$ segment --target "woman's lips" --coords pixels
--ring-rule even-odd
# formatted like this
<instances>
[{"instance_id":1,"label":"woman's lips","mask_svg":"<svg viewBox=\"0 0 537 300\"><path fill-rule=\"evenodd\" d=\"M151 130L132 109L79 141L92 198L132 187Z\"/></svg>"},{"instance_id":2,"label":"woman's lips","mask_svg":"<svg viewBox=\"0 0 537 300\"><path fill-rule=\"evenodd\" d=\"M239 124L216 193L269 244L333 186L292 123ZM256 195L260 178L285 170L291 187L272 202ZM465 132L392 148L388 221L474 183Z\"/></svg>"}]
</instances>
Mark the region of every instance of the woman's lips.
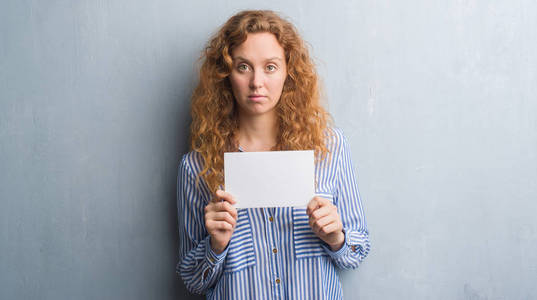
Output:
<instances>
[{"instance_id":1,"label":"woman's lips","mask_svg":"<svg viewBox=\"0 0 537 300\"><path fill-rule=\"evenodd\" d=\"M267 97L265 96L248 96L248 100L249 99L253 101L259 101Z\"/></svg>"}]
</instances>

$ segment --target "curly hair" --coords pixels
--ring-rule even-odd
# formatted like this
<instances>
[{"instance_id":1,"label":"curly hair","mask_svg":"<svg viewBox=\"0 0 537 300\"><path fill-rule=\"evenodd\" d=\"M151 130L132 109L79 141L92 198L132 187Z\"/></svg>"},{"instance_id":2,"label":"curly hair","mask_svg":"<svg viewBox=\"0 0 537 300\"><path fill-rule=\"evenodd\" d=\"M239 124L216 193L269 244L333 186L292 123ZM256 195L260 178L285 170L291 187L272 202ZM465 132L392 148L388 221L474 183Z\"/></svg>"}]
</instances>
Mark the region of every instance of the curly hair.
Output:
<instances>
[{"instance_id":1,"label":"curly hair","mask_svg":"<svg viewBox=\"0 0 537 300\"><path fill-rule=\"evenodd\" d=\"M195 184L199 184L199 178L203 177L213 196L219 186L224 184L223 169L224 165L223 152L238 152L236 137L238 126L238 108L233 95L229 78L233 63L231 55L233 49L245 41L249 33L269 32L273 34L284 50L287 67L287 75L281 96L275 108L278 126L277 143L271 150L314 150L316 161L324 159L329 152L325 140L332 132L328 124L333 125L333 118L320 104L320 84L315 68L304 42L293 25L271 10L247 10L239 12L233 16L213 35L203 51L199 59L202 63L199 73L199 82L192 95L191 104L190 150L199 153L203 160L203 167L198 176Z\"/></svg>"}]
</instances>

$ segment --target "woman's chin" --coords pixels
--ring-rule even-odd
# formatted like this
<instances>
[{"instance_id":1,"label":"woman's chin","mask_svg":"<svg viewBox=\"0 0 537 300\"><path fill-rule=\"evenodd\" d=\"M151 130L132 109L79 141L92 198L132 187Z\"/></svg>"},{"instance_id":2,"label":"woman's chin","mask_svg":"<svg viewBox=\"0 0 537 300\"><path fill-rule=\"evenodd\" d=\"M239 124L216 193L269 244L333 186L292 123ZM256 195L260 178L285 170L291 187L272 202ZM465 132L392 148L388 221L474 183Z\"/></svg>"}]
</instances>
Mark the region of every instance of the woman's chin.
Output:
<instances>
[{"instance_id":1,"label":"woman's chin","mask_svg":"<svg viewBox=\"0 0 537 300\"><path fill-rule=\"evenodd\" d=\"M257 106L258 107L250 107L247 109L242 110L241 113L243 113L249 116L260 116L272 114L274 113L274 108L269 108Z\"/></svg>"}]
</instances>

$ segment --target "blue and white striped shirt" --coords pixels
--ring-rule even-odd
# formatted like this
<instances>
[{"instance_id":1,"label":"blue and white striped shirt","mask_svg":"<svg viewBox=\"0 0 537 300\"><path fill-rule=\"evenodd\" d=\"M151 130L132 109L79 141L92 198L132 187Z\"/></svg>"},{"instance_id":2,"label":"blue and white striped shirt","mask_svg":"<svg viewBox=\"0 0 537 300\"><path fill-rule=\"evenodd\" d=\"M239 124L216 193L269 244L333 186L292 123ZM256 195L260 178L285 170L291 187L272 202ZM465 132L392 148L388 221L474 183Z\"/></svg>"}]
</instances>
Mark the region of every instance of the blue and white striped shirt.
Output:
<instances>
[{"instance_id":1,"label":"blue and white striped shirt","mask_svg":"<svg viewBox=\"0 0 537 300\"><path fill-rule=\"evenodd\" d=\"M305 208L293 207L252 208L238 209L238 217L235 229L227 248L218 256L212 251L208 234L205 228L204 209L211 199L211 195L204 180L200 179L200 188L195 187L196 175L202 170L201 157L197 152L190 152L184 155L178 169L177 196L179 227L179 261L175 270L182 278L188 290L194 293L206 294L206 299L343 299L342 288L336 268L347 269L356 269L370 251L369 235L359 194L348 142L340 129L331 128L334 134L327 139L327 146L334 155L331 159L324 159L315 165L316 195L330 200L336 205L344 227L345 241L341 249L335 252L311 230Z\"/></svg>"}]
</instances>

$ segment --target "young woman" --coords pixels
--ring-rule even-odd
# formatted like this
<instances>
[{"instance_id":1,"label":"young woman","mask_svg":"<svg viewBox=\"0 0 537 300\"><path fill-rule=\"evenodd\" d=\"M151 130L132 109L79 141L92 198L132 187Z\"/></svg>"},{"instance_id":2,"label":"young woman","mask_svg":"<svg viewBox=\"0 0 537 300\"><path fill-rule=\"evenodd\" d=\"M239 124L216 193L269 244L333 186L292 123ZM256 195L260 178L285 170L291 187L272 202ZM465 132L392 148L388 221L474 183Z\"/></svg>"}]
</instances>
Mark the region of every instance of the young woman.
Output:
<instances>
[{"instance_id":1,"label":"young woman","mask_svg":"<svg viewBox=\"0 0 537 300\"><path fill-rule=\"evenodd\" d=\"M342 290L336 268L348 269L357 267L370 251L369 236L357 186L348 143L341 130L333 127L330 115L320 105L318 79L306 47L292 24L270 11L242 11L231 17L213 37L204 51L199 83L192 96L191 151L183 156L179 168L177 194L180 239L179 259L177 270L189 291L206 295L208 299L343 299ZM291 207L234 209L234 203L249 199L238 199L223 190L223 153L235 151L307 150L315 150L316 195L305 208Z\"/></svg>"}]
</instances>

